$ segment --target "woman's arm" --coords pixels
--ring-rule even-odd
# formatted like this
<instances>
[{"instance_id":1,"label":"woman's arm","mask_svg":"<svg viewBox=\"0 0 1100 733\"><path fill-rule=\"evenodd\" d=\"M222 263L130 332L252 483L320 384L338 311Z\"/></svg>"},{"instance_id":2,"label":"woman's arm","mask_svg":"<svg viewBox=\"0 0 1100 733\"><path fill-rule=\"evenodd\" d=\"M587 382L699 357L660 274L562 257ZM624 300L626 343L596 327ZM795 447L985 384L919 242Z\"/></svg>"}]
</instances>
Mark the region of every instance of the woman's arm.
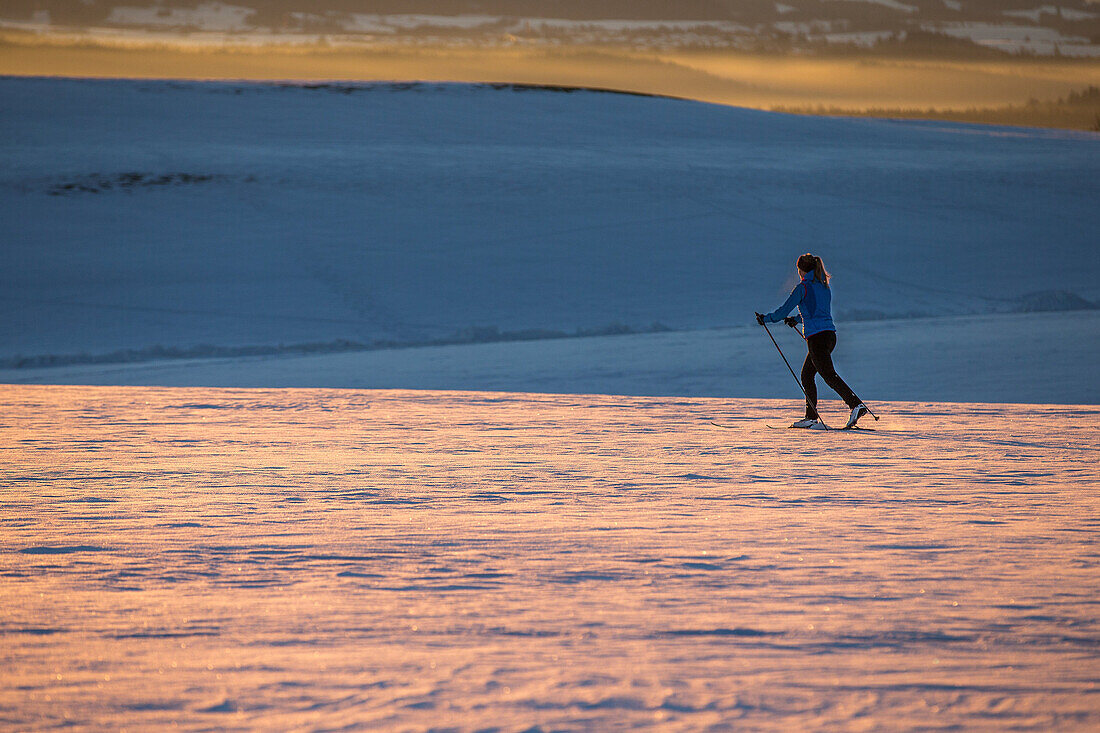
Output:
<instances>
[{"instance_id":1,"label":"woman's arm","mask_svg":"<svg viewBox=\"0 0 1100 733\"><path fill-rule=\"evenodd\" d=\"M800 284L795 287L790 295L783 305L771 313L764 315L764 320L768 322L775 323L781 321L797 306L802 302L804 291L804 285ZM795 317L801 322L801 314Z\"/></svg>"}]
</instances>

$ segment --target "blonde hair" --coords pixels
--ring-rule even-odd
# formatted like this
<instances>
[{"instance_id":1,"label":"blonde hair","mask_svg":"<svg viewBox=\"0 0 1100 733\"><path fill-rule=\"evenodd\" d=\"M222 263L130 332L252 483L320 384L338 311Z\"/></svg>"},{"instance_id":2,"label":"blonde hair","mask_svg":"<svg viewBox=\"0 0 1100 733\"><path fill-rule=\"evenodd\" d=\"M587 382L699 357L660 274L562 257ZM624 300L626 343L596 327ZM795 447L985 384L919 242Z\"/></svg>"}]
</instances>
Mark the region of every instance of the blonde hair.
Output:
<instances>
[{"instance_id":1,"label":"blonde hair","mask_svg":"<svg viewBox=\"0 0 1100 733\"><path fill-rule=\"evenodd\" d=\"M807 253L800 256L797 261L797 266L800 271L814 274L814 279L818 280L828 287L830 277L824 266L822 259L810 253Z\"/></svg>"}]
</instances>

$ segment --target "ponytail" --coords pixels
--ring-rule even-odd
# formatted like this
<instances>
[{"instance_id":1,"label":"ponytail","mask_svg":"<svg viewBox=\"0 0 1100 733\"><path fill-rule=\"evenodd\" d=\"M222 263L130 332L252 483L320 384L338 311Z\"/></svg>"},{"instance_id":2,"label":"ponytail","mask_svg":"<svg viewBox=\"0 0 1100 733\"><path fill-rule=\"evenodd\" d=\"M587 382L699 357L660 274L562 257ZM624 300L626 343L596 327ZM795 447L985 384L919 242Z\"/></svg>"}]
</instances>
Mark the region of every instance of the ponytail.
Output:
<instances>
[{"instance_id":1,"label":"ponytail","mask_svg":"<svg viewBox=\"0 0 1100 733\"><path fill-rule=\"evenodd\" d=\"M809 273L812 272L815 280L819 281L827 287L829 283L829 275L825 268L821 258L809 253L800 256L797 261L797 266L799 270Z\"/></svg>"}]
</instances>

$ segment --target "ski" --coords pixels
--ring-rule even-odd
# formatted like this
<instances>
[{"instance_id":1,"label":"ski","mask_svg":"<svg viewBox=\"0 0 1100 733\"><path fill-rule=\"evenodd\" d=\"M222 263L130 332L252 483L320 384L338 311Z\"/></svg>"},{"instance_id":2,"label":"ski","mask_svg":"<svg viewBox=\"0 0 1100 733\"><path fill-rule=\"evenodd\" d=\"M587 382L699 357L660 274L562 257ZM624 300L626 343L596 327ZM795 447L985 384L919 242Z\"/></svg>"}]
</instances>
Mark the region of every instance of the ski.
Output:
<instances>
[{"instance_id":1,"label":"ski","mask_svg":"<svg viewBox=\"0 0 1100 733\"><path fill-rule=\"evenodd\" d=\"M852 432L856 431L867 432L875 432L876 429L857 426L837 428L798 428L791 426L782 426L766 425L766 427L776 430L807 430L825 432L840 432L845 431Z\"/></svg>"},{"instance_id":2,"label":"ski","mask_svg":"<svg viewBox=\"0 0 1100 733\"><path fill-rule=\"evenodd\" d=\"M775 430L808 430L824 432L856 431L867 432L874 432L878 429L864 427L857 425L851 427L831 428L797 428L793 426L778 426L765 424L765 427ZM736 425L728 425L713 421L708 421L708 424L723 429L730 430L739 429L744 426Z\"/></svg>"}]
</instances>

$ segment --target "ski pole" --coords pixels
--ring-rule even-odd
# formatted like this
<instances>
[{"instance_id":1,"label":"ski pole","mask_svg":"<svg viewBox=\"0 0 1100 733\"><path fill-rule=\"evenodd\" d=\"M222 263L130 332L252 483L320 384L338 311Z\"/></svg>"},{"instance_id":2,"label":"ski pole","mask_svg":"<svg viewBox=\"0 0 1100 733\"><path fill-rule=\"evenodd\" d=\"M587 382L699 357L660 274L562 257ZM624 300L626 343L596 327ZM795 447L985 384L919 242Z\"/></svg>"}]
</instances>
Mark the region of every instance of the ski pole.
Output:
<instances>
[{"instance_id":1,"label":"ski pole","mask_svg":"<svg viewBox=\"0 0 1100 733\"><path fill-rule=\"evenodd\" d=\"M818 420L827 430L831 429L827 425L823 420L817 410L816 406L810 405L808 397L804 388L784 354L765 323L761 322L773 343L779 352L782 358L806 399L806 404L812 409Z\"/></svg>"}]
</instances>

